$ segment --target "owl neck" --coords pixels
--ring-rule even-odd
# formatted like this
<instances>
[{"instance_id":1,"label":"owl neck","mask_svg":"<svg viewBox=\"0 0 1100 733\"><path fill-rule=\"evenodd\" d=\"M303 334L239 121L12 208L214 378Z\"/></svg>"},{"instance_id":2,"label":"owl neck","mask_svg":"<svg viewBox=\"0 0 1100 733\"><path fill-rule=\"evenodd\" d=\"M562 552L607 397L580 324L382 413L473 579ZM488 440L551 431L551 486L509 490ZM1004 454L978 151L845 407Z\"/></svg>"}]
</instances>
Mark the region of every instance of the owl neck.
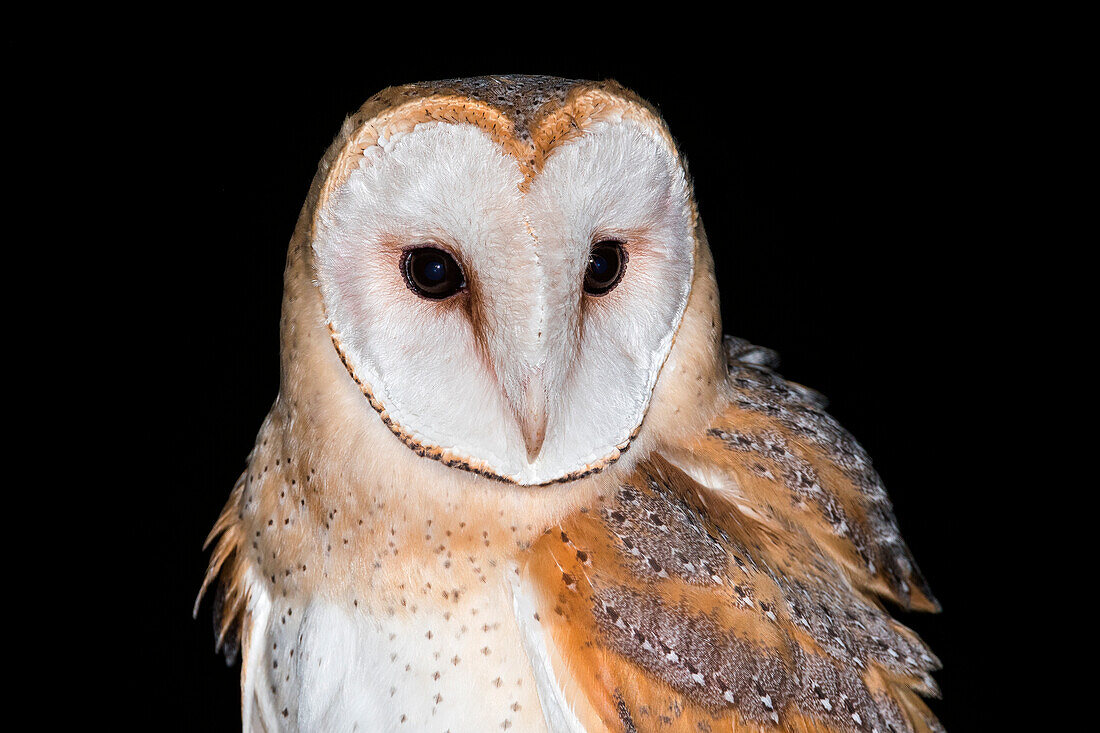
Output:
<instances>
[{"instance_id":1,"label":"owl neck","mask_svg":"<svg viewBox=\"0 0 1100 733\"><path fill-rule=\"evenodd\" d=\"M364 610L452 604L457 596L482 593L499 586L521 564L524 552L543 531L597 497L602 481L536 488L515 486L469 474L418 456L398 441L369 409L361 419L334 421L326 417L335 404L321 410L302 410L303 402L279 398L267 417L240 486L240 533L253 568L275 595L330 598Z\"/></svg>"}]
</instances>

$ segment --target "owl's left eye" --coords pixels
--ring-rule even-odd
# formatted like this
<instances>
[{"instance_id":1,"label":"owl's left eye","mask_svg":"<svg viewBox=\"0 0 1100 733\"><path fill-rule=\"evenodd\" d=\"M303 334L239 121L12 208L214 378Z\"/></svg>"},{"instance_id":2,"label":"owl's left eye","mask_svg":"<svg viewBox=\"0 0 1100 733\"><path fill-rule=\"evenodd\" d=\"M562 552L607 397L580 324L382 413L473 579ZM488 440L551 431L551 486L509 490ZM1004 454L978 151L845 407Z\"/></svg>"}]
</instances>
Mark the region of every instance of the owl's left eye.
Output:
<instances>
[{"instance_id":1,"label":"owl's left eye","mask_svg":"<svg viewBox=\"0 0 1100 733\"><path fill-rule=\"evenodd\" d=\"M436 248L425 247L407 251L402 259L402 268L408 287L421 296L431 299L443 299L455 294L465 286L464 276L461 268L451 255L444 251Z\"/></svg>"},{"instance_id":2,"label":"owl's left eye","mask_svg":"<svg viewBox=\"0 0 1100 733\"><path fill-rule=\"evenodd\" d=\"M584 282L584 288L587 293L598 296L606 294L616 287L621 279L625 268L626 254L619 242L612 240L605 240L596 243L590 251Z\"/></svg>"}]
</instances>

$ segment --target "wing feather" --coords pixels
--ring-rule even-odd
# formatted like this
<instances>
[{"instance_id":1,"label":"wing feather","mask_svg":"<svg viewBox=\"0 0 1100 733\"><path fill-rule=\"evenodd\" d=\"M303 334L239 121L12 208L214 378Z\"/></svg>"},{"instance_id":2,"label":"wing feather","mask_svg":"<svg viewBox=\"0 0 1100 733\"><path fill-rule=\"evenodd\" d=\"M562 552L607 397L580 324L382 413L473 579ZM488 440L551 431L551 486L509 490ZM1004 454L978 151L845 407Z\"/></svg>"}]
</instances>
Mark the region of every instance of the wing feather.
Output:
<instances>
[{"instance_id":1,"label":"wing feather","mask_svg":"<svg viewBox=\"0 0 1100 733\"><path fill-rule=\"evenodd\" d=\"M821 410L822 399L780 380L772 371L775 355L734 343L744 360L731 360L731 404L697 440L649 455L626 481L548 532L532 547L522 574L534 616L546 638L557 684L570 691L574 712L592 730L761 730L830 731L853 730L933 731L941 728L919 696L937 694L930 672L940 664L917 636L889 616L879 598L888 598L908 608L938 608L898 534L885 494L862 449Z\"/></svg>"},{"instance_id":2,"label":"wing feather","mask_svg":"<svg viewBox=\"0 0 1100 733\"><path fill-rule=\"evenodd\" d=\"M729 361L729 383L734 396L727 410L694 442L670 453L683 456L685 452L721 468L752 495L753 505L779 522L806 527L814 541L850 573L854 582L910 610L938 611L940 607L901 537L886 491L866 452L851 435L823 410L825 399L813 390L785 380L773 371L779 360L773 351L767 363L752 356L759 347L746 346L744 341L726 338Z\"/></svg>"},{"instance_id":3,"label":"wing feather","mask_svg":"<svg viewBox=\"0 0 1100 733\"><path fill-rule=\"evenodd\" d=\"M214 610L215 651L224 653L228 666L234 663L240 647L240 634L247 603L246 565L243 560L243 539L240 521L240 505L244 487L244 475L238 481L219 517L203 545L204 550L214 543L209 564L193 608L193 616L197 617L202 599L211 586L215 587Z\"/></svg>"}]
</instances>

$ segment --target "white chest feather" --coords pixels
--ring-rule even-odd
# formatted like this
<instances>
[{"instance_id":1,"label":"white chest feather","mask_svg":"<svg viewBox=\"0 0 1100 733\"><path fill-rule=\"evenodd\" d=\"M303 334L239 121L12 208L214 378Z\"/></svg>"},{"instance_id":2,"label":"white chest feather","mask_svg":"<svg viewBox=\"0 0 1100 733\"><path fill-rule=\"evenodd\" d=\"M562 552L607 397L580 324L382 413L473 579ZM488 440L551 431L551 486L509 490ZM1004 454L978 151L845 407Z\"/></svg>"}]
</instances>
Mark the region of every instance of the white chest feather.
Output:
<instances>
[{"instance_id":1,"label":"white chest feather","mask_svg":"<svg viewBox=\"0 0 1100 733\"><path fill-rule=\"evenodd\" d=\"M428 608L411 604L374 617L359 609L316 598L304 604L253 594L252 619L245 668L243 721L245 730L372 731L544 731L546 726L536 681L515 616L510 589L499 587L451 606Z\"/></svg>"}]
</instances>

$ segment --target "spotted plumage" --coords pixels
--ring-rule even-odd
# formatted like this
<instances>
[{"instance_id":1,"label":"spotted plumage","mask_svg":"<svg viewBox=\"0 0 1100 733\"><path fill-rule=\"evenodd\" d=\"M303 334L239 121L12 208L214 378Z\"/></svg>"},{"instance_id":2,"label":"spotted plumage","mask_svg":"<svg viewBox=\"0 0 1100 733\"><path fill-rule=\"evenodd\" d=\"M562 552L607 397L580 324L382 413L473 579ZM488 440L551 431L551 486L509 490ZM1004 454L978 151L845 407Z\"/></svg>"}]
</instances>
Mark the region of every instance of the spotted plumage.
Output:
<instances>
[{"instance_id":1,"label":"spotted plumage","mask_svg":"<svg viewBox=\"0 0 1100 733\"><path fill-rule=\"evenodd\" d=\"M218 646L241 657L242 723L247 730L759 730L922 731L940 729L919 696L935 694L936 659L916 636L889 616L883 599L908 609L936 610L936 603L900 536L884 488L865 451L825 411L821 395L779 377L775 353L722 335L712 261L683 160L655 108L616 84L515 76L412 84L382 91L347 121L321 163L291 240L284 281L280 391L210 539L214 547L204 589L214 586ZM462 269L445 295L429 297L410 279L410 251Z\"/></svg>"}]
</instances>

